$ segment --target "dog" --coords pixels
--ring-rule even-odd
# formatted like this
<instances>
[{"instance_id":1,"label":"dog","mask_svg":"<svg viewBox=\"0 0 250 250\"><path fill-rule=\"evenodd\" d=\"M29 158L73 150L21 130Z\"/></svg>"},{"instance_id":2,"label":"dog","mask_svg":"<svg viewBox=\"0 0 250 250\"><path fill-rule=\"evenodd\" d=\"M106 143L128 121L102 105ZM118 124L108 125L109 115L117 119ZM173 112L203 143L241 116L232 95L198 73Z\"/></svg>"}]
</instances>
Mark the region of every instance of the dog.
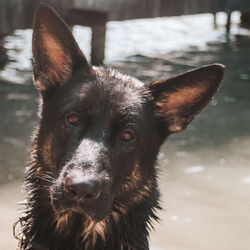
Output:
<instances>
[{"instance_id":1,"label":"dog","mask_svg":"<svg viewBox=\"0 0 250 250\"><path fill-rule=\"evenodd\" d=\"M45 5L39 5L34 17L32 47L33 59L34 83L40 94L40 121L34 133L32 147L26 172L25 189L27 193L26 206L19 220L21 231L19 239L19 249L80 250L144 250L149 249L148 235L154 221L158 221L157 210L161 209L159 202L159 193L157 181L157 157L160 147L169 135L183 130L192 120L211 100L223 78L224 66L219 64L204 66L174 77L146 84L134 78L109 68L101 67L93 67L89 65L68 27L53 9Z\"/></svg>"}]
</instances>

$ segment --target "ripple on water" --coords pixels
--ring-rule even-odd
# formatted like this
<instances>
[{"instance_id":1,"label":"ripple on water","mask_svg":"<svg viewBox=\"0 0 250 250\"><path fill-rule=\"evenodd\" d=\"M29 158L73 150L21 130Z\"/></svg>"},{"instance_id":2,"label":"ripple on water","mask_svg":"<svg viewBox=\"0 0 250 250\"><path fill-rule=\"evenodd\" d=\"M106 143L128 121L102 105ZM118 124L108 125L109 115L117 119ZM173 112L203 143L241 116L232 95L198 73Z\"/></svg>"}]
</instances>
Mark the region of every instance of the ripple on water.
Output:
<instances>
[{"instance_id":1,"label":"ripple on water","mask_svg":"<svg viewBox=\"0 0 250 250\"><path fill-rule=\"evenodd\" d=\"M163 145L159 160L167 171L161 184L161 190L166 203L166 212L160 219L169 218L167 222L162 221L162 230L155 233L154 249L174 249L197 250L204 249L204 241L208 249L225 250L246 249L246 242L249 238L250 227L249 214L249 190L244 184L250 184L249 165L250 146L249 115L249 63L249 31L240 28L234 18L240 18L237 12L233 17L231 43L226 40L224 24L226 20L224 13L218 15L218 30L213 30L213 16L209 14L177 17L111 22L107 24L106 63L112 64L115 60L114 66L123 72L128 73L148 82L152 80L160 79L206 64L217 61L226 64L227 68L221 91L217 93L211 105L192 122L186 131L170 137L167 144ZM5 136L1 138L0 183L15 179L23 170L27 141L36 118L35 112L37 106L34 94L30 95L30 88L24 88L25 83L31 84L31 30L23 30L5 38L5 46L8 50L10 62L0 74L1 86L0 90L1 104L0 111L5 113L5 118L0 125L0 132ZM76 26L74 32L77 40L89 60L90 48L91 32L88 28ZM15 219L6 219L6 212L15 206L11 205L3 207L0 220L3 230L9 230L9 222ZM12 194L9 187L0 189L8 191L8 197L15 199L17 187L13 188ZM0 209L7 201L0 195L0 205ZM3 88L7 84L13 86L9 88ZM10 84L9 80L20 85Z\"/></svg>"},{"instance_id":2,"label":"ripple on water","mask_svg":"<svg viewBox=\"0 0 250 250\"><path fill-rule=\"evenodd\" d=\"M186 168L185 167L184 171L186 174L199 173L204 172L205 168L204 166L194 166Z\"/></svg>"},{"instance_id":3,"label":"ripple on water","mask_svg":"<svg viewBox=\"0 0 250 250\"><path fill-rule=\"evenodd\" d=\"M248 176L246 176L241 179L241 182L246 184L250 184L250 175Z\"/></svg>"}]
</instances>

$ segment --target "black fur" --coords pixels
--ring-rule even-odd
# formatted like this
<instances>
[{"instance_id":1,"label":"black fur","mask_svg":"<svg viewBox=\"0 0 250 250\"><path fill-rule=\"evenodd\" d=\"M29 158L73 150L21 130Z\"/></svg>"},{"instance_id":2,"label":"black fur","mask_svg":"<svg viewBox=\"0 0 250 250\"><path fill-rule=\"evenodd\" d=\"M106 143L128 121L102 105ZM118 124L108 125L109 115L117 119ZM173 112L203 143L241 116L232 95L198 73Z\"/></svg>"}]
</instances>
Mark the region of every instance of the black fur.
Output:
<instances>
[{"instance_id":1,"label":"black fur","mask_svg":"<svg viewBox=\"0 0 250 250\"><path fill-rule=\"evenodd\" d=\"M105 249L109 250L148 249L148 234L154 220L158 220L156 210L160 209L156 162L159 149L168 135L181 130L208 104L221 82L223 74L223 66L216 64L197 69L171 79L159 81L149 84L144 84L136 79L104 67L94 68L88 65L85 58L65 24L49 7L41 5L35 14L33 41L34 71L34 81L41 94L40 121L35 133L28 166L26 172L26 183L27 198L25 212L20 218L21 229L19 249L75 250L80 249Z\"/></svg>"}]
</instances>

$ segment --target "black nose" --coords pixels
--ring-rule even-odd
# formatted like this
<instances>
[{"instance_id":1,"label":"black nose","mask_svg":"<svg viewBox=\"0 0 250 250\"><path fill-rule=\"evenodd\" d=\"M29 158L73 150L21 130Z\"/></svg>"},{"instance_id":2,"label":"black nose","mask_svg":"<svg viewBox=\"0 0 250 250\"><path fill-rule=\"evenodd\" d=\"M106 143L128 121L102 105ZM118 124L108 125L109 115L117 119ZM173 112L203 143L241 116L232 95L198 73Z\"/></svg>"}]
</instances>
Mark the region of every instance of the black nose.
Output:
<instances>
[{"instance_id":1,"label":"black nose","mask_svg":"<svg viewBox=\"0 0 250 250\"><path fill-rule=\"evenodd\" d=\"M71 179L69 176L67 179L66 177L65 186L66 190L73 196L76 198L88 200L92 200L97 199L100 195L100 185L96 181L90 180L86 180L82 181Z\"/></svg>"}]
</instances>

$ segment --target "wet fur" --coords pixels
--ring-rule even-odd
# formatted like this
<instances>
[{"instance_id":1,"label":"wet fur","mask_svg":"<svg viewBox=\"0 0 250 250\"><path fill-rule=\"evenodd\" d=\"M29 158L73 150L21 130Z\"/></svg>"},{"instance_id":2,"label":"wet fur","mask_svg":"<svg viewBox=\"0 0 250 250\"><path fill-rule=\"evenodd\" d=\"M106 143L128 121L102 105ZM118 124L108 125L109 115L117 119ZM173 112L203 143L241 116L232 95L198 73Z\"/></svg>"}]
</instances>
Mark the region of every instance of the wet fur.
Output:
<instances>
[{"instance_id":1,"label":"wet fur","mask_svg":"<svg viewBox=\"0 0 250 250\"><path fill-rule=\"evenodd\" d=\"M148 237L153 221L159 221L156 212L160 209L157 179L157 155L162 144L169 134L183 130L188 124L211 100L223 78L223 66L216 64L200 68L172 78L145 84L134 78L104 67L94 68L89 65L66 25L49 7L41 5L35 14L33 41L34 73L34 82L41 95L40 102L40 121L35 131L26 174L25 188L26 192L25 209L19 220L20 231L19 236L19 249L88 250L92 249L105 250L145 250L149 248ZM87 171L93 171L94 175L103 179L106 183L100 197L90 205L78 200L71 204L71 197L64 199L65 192L63 184L66 177L75 171L83 175ZM81 108L81 115L85 115L84 122L81 128L81 139L74 138L66 125L62 115L73 107ZM119 138L120 130L128 126L135 130L135 140L125 145ZM89 156L95 163L91 167L99 166L99 170L84 169L83 164ZM90 147L88 154L83 153ZM80 148L83 143L86 148Z\"/></svg>"},{"instance_id":2,"label":"wet fur","mask_svg":"<svg viewBox=\"0 0 250 250\"><path fill-rule=\"evenodd\" d=\"M23 229L20 244L20 249L148 249L148 243L147 239L153 221L158 219L155 211L161 208L158 201L159 193L157 183L157 169L155 166L157 149L152 153L155 157L141 159L141 162L136 162L131 172L126 178L114 200L111 213L102 221L96 222L85 216L74 211L63 214L56 214L51 205L49 185L54 182L54 163L52 150L53 134L42 131L39 126L34 134L34 143L31 152L28 166L26 172L26 181L25 185L27 194L26 211L20 219L20 223ZM107 84L103 79L109 79L109 83L113 85L111 79L115 77L115 81L120 78L132 80L132 78L125 76L111 69L102 68L96 70L99 77ZM142 100L145 102L152 98L145 89ZM144 164L144 170L141 169L141 164ZM116 86L122 83L116 82ZM145 168L149 171L145 173ZM121 99L118 95L116 98Z\"/></svg>"}]
</instances>

